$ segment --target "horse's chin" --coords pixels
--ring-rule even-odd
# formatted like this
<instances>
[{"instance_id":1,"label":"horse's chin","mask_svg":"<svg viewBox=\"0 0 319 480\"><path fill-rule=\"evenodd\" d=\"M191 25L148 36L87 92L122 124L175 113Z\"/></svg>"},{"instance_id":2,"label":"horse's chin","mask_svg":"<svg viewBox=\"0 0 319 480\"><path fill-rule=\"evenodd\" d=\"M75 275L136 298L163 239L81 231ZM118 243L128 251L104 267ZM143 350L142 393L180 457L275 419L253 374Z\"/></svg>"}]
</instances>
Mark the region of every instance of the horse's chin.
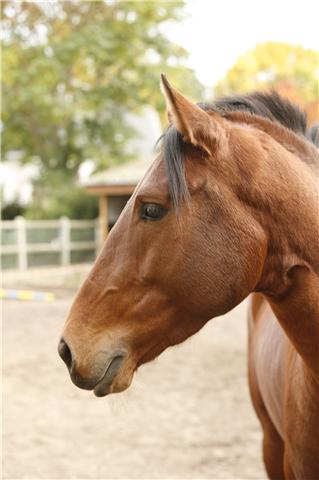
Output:
<instances>
[{"instance_id":1,"label":"horse's chin","mask_svg":"<svg viewBox=\"0 0 319 480\"><path fill-rule=\"evenodd\" d=\"M94 395L98 397L103 397L112 393L119 393L129 388L131 384L133 377L134 371L132 368L128 368L123 365L119 369L110 381L110 372L108 372L108 375L103 377L93 389ZM113 366L111 363L111 370L112 368L116 369L117 365L116 358Z\"/></svg>"}]
</instances>

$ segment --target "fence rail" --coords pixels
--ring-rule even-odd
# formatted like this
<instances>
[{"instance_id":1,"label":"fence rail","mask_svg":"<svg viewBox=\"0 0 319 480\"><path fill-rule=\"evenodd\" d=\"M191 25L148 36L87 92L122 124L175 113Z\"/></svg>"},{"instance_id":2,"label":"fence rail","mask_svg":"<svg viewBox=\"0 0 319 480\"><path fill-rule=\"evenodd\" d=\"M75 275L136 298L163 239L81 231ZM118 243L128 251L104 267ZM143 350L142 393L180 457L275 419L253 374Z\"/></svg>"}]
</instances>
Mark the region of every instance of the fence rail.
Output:
<instances>
[{"instance_id":1,"label":"fence rail","mask_svg":"<svg viewBox=\"0 0 319 480\"><path fill-rule=\"evenodd\" d=\"M72 264L72 252L92 252L93 256L97 254L100 248L101 242L98 220L71 220L67 217L63 217L57 220L27 220L22 217L16 217L13 221L0 221L1 231L1 244L0 251L2 259L6 256L12 255L16 256L16 267L20 270L26 270L30 266L30 255L42 254L57 254L59 263L64 266ZM48 236L48 231L51 231L50 238L43 241L43 237ZM84 238L89 233L90 239Z\"/></svg>"}]
</instances>

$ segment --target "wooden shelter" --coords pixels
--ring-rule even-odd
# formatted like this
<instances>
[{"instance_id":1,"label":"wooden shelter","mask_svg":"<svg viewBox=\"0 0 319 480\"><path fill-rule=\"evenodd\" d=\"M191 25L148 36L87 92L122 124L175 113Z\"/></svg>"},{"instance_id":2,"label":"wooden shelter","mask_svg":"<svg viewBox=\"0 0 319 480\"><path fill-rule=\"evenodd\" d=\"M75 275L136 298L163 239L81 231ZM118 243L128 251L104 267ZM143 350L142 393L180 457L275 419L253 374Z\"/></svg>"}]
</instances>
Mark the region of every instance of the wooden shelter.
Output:
<instances>
[{"instance_id":1,"label":"wooden shelter","mask_svg":"<svg viewBox=\"0 0 319 480\"><path fill-rule=\"evenodd\" d=\"M152 162L151 155L148 160L138 160L132 161L110 168L104 172L100 172L91 176L83 185L89 195L99 196L99 223L101 235L101 242L104 241L109 231L116 221L128 200L132 194L138 183L143 177Z\"/></svg>"}]
</instances>

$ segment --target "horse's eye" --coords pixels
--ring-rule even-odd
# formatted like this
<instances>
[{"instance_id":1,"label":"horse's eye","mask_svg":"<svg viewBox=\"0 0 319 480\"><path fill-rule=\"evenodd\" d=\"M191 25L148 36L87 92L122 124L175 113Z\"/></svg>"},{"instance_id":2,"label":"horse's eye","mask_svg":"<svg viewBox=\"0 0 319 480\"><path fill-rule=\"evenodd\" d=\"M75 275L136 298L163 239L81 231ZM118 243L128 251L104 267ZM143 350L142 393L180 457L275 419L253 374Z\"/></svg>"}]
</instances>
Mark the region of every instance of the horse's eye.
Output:
<instances>
[{"instance_id":1,"label":"horse's eye","mask_svg":"<svg viewBox=\"0 0 319 480\"><path fill-rule=\"evenodd\" d=\"M165 215L166 211L161 205L149 203L146 203L141 206L140 216L143 220L154 221L159 220Z\"/></svg>"}]
</instances>

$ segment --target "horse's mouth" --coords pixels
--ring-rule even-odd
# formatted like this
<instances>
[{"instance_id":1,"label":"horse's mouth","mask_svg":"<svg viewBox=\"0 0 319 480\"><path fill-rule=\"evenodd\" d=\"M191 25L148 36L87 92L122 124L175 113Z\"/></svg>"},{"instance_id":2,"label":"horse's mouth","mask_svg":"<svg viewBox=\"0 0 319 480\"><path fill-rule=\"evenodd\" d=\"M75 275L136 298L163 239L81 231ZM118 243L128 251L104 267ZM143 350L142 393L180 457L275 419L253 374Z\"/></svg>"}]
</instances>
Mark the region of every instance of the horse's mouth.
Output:
<instances>
[{"instance_id":1,"label":"horse's mouth","mask_svg":"<svg viewBox=\"0 0 319 480\"><path fill-rule=\"evenodd\" d=\"M111 362L107 368L103 376L95 386L93 390L95 395L98 397L102 397L107 395L107 394L111 393L111 387L114 380L121 366L124 359L124 355L118 355L113 358Z\"/></svg>"}]
</instances>

